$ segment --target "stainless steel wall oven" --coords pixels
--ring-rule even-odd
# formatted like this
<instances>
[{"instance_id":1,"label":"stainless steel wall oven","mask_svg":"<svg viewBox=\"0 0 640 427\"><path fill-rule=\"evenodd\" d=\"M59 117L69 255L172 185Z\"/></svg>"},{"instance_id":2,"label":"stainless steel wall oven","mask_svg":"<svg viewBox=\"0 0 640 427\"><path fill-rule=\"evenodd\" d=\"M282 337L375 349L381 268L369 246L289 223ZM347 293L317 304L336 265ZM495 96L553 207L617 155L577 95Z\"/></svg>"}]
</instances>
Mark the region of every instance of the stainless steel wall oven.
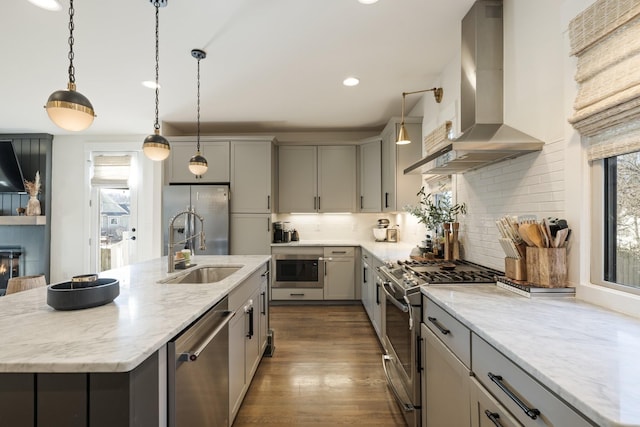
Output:
<instances>
[{"instance_id":1,"label":"stainless steel wall oven","mask_svg":"<svg viewBox=\"0 0 640 427\"><path fill-rule=\"evenodd\" d=\"M324 262L322 259L322 253L318 254L278 254L274 255L275 274L272 287L277 288L323 288L324 284Z\"/></svg>"}]
</instances>

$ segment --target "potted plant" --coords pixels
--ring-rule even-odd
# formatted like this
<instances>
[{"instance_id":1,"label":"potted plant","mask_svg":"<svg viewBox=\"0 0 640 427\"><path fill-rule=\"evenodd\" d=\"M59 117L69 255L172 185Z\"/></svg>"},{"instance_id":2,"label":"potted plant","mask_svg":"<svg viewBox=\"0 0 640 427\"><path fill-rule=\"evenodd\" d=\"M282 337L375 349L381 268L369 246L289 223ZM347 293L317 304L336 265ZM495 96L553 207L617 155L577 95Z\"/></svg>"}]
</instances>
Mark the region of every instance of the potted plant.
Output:
<instances>
[{"instance_id":1,"label":"potted plant","mask_svg":"<svg viewBox=\"0 0 640 427\"><path fill-rule=\"evenodd\" d=\"M444 243L444 254L445 259L459 259L459 249L457 243L457 235L459 227L457 220L458 214L466 214L466 203L460 203L452 204L450 192L442 192L437 194L431 193L426 193L423 186L417 194L420 198L420 204L417 206L406 205L404 210L418 218L419 222L424 224L428 230L434 230L436 236L435 240L434 251L438 250L438 254ZM450 242L449 236L451 228L453 231L453 253L449 250Z\"/></svg>"}]
</instances>

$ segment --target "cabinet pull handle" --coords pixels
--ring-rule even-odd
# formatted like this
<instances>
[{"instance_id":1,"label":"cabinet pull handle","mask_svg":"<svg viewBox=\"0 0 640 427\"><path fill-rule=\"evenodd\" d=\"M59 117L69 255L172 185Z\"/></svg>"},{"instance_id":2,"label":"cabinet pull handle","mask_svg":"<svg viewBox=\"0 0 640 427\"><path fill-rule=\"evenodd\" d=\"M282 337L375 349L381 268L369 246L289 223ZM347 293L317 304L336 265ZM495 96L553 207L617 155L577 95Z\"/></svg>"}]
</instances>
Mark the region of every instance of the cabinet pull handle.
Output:
<instances>
[{"instance_id":1,"label":"cabinet pull handle","mask_svg":"<svg viewBox=\"0 0 640 427\"><path fill-rule=\"evenodd\" d=\"M271 219L267 218L267 230L269 233L270 229L270 220Z\"/></svg>"},{"instance_id":2,"label":"cabinet pull handle","mask_svg":"<svg viewBox=\"0 0 640 427\"><path fill-rule=\"evenodd\" d=\"M318 209L320 212L321 206L321 197L319 196L317 197L318 201Z\"/></svg>"},{"instance_id":3,"label":"cabinet pull handle","mask_svg":"<svg viewBox=\"0 0 640 427\"><path fill-rule=\"evenodd\" d=\"M254 334L254 310L253 306L248 307L250 308L245 308L245 312L249 315L249 330L246 336L247 338L252 339L252 338Z\"/></svg>"},{"instance_id":4,"label":"cabinet pull handle","mask_svg":"<svg viewBox=\"0 0 640 427\"><path fill-rule=\"evenodd\" d=\"M503 427L499 420L500 417L498 413L493 413L487 409L484 412L488 419L497 427Z\"/></svg>"},{"instance_id":5,"label":"cabinet pull handle","mask_svg":"<svg viewBox=\"0 0 640 427\"><path fill-rule=\"evenodd\" d=\"M360 209L363 209L363 196L360 196Z\"/></svg>"},{"instance_id":6,"label":"cabinet pull handle","mask_svg":"<svg viewBox=\"0 0 640 427\"><path fill-rule=\"evenodd\" d=\"M290 296L302 296L302 297L306 294L302 293L290 293Z\"/></svg>"},{"instance_id":7,"label":"cabinet pull handle","mask_svg":"<svg viewBox=\"0 0 640 427\"><path fill-rule=\"evenodd\" d=\"M376 304L379 305L380 305L380 296L379 292L380 288L380 284L378 283L376 283Z\"/></svg>"},{"instance_id":8,"label":"cabinet pull handle","mask_svg":"<svg viewBox=\"0 0 640 427\"><path fill-rule=\"evenodd\" d=\"M540 415L540 411L535 408L530 408L515 394L503 383L503 377L499 375L495 375L488 371L488 377L512 400L522 409L527 416L534 420Z\"/></svg>"},{"instance_id":9,"label":"cabinet pull handle","mask_svg":"<svg viewBox=\"0 0 640 427\"><path fill-rule=\"evenodd\" d=\"M266 315L266 291L262 292L261 291L262 301L262 309L261 313L262 315Z\"/></svg>"},{"instance_id":10,"label":"cabinet pull handle","mask_svg":"<svg viewBox=\"0 0 640 427\"><path fill-rule=\"evenodd\" d=\"M316 200L318 198L314 196L314 210L317 210L317 204Z\"/></svg>"},{"instance_id":11,"label":"cabinet pull handle","mask_svg":"<svg viewBox=\"0 0 640 427\"><path fill-rule=\"evenodd\" d=\"M270 210L271 209L270 204L270 195L268 195L267 198L267 210Z\"/></svg>"},{"instance_id":12,"label":"cabinet pull handle","mask_svg":"<svg viewBox=\"0 0 640 427\"><path fill-rule=\"evenodd\" d=\"M367 267L363 267L363 283L367 284Z\"/></svg>"},{"instance_id":13,"label":"cabinet pull handle","mask_svg":"<svg viewBox=\"0 0 640 427\"><path fill-rule=\"evenodd\" d=\"M435 325L438 330L444 335L446 335L450 333L450 330L447 329L440 324L440 322L438 322L437 318L433 317L428 317L428 320Z\"/></svg>"},{"instance_id":14,"label":"cabinet pull handle","mask_svg":"<svg viewBox=\"0 0 640 427\"><path fill-rule=\"evenodd\" d=\"M385 192L385 208L388 208L389 207L388 198L389 193L387 192Z\"/></svg>"},{"instance_id":15,"label":"cabinet pull handle","mask_svg":"<svg viewBox=\"0 0 640 427\"><path fill-rule=\"evenodd\" d=\"M348 252L346 251L334 251L336 250L332 251L332 254L345 254Z\"/></svg>"}]
</instances>

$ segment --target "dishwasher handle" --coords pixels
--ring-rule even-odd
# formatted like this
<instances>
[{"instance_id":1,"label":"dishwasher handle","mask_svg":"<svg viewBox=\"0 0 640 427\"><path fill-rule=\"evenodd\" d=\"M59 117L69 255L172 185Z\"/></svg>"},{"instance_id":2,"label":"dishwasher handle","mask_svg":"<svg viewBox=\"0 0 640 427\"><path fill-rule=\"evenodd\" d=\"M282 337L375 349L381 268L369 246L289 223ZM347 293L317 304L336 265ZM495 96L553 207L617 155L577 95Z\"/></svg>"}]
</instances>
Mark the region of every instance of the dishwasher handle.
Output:
<instances>
[{"instance_id":1,"label":"dishwasher handle","mask_svg":"<svg viewBox=\"0 0 640 427\"><path fill-rule=\"evenodd\" d=\"M236 314L234 311L225 311L224 313L225 317L224 321L218 325L214 331L206 338L204 342L199 348L192 352L188 352L182 353L179 357L179 361L191 362L195 362L207 346L223 328L227 326L230 321Z\"/></svg>"}]
</instances>

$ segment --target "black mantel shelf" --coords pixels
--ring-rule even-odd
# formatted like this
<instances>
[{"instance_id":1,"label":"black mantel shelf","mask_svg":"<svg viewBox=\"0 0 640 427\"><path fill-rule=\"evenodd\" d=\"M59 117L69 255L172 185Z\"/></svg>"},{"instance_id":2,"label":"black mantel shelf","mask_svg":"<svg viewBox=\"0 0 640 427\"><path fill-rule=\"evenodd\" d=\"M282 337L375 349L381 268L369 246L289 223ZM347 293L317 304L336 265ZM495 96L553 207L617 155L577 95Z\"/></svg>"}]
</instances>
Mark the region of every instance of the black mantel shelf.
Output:
<instances>
[{"instance_id":1,"label":"black mantel shelf","mask_svg":"<svg viewBox=\"0 0 640 427\"><path fill-rule=\"evenodd\" d=\"M46 216L42 215L38 216L0 216L0 226L5 225L46 225Z\"/></svg>"}]
</instances>

